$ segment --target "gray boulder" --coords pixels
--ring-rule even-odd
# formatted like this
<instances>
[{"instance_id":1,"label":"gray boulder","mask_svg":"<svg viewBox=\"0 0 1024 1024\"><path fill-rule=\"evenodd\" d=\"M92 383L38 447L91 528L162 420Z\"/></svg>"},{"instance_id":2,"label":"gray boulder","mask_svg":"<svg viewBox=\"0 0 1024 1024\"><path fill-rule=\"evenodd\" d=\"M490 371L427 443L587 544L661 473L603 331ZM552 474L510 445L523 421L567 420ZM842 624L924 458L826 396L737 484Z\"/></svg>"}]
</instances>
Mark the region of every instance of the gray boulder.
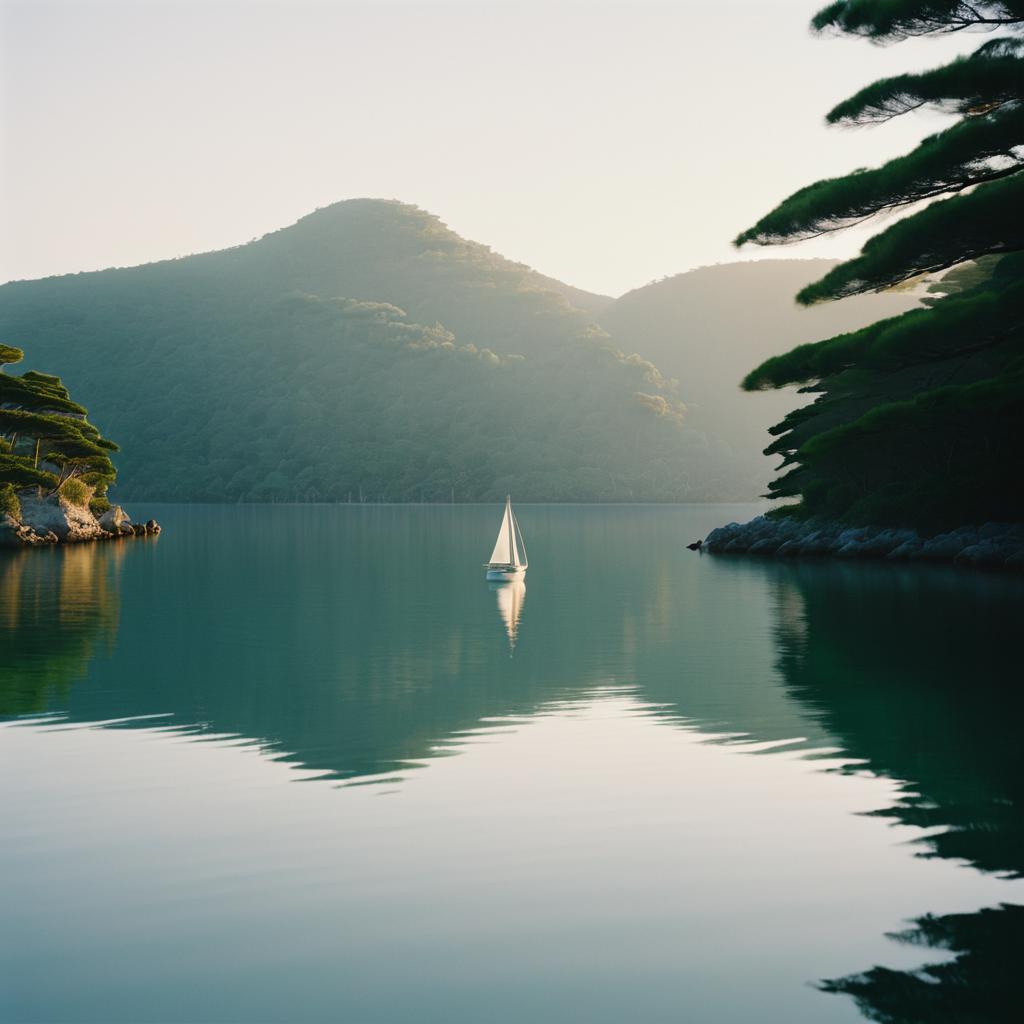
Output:
<instances>
[{"instance_id":1,"label":"gray boulder","mask_svg":"<svg viewBox=\"0 0 1024 1024\"><path fill-rule=\"evenodd\" d=\"M69 502L61 495L43 497L21 496L22 524L38 535L54 534L60 542L71 543L99 539L103 536L103 530L87 506L78 506Z\"/></svg>"},{"instance_id":2,"label":"gray boulder","mask_svg":"<svg viewBox=\"0 0 1024 1024\"><path fill-rule=\"evenodd\" d=\"M919 538L915 537L905 541L889 552L886 556L887 560L900 561L908 560L917 556L923 547L923 541Z\"/></svg>"},{"instance_id":3,"label":"gray boulder","mask_svg":"<svg viewBox=\"0 0 1024 1024\"><path fill-rule=\"evenodd\" d=\"M954 559L955 564L988 567L1003 566L1014 551L1006 546L989 539L967 547L957 554Z\"/></svg>"},{"instance_id":4,"label":"gray boulder","mask_svg":"<svg viewBox=\"0 0 1024 1024\"><path fill-rule=\"evenodd\" d=\"M977 534L973 531L965 531L961 530L937 535L923 542L922 547L916 557L923 560L952 561L961 551L977 542Z\"/></svg>"},{"instance_id":5,"label":"gray boulder","mask_svg":"<svg viewBox=\"0 0 1024 1024\"><path fill-rule=\"evenodd\" d=\"M770 555L776 553L781 545L780 537L762 537L749 546L747 553L754 555Z\"/></svg>"},{"instance_id":6,"label":"gray boulder","mask_svg":"<svg viewBox=\"0 0 1024 1024\"><path fill-rule=\"evenodd\" d=\"M100 517L99 522L100 527L108 533L117 534L130 532L131 521L129 517L120 506L113 506Z\"/></svg>"}]
</instances>

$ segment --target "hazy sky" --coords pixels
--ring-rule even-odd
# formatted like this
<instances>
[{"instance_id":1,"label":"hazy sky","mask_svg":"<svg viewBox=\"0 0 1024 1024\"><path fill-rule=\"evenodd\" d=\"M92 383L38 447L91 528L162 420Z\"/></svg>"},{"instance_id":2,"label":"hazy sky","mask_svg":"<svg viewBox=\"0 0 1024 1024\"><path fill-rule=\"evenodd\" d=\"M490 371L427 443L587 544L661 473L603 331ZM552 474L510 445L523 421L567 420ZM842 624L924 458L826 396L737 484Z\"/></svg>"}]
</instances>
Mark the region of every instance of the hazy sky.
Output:
<instances>
[{"instance_id":1,"label":"hazy sky","mask_svg":"<svg viewBox=\"0 0 1024 1024\"><path fill-rule=\"evenodd\" d=\"M241 243L345 197L378 196L413 202L437 214L459 233L580 287L616 294L666 274L737 257L728 241L778 200L804 183L896 155L939 123L925 117L866 131L825 129L821 115L835 102L878 76L933 65L980 43L976 36L920 40L882 49L856 40L812 37L805 26L820 3L798 0L596 3L462 2L196 3L179 0L133 0L129 3L2 0L0 96L2 280L133 264ZM826 244L751 252L751 256L847 254L855 242L844 235Z\"/></svg>"}]
</instances>

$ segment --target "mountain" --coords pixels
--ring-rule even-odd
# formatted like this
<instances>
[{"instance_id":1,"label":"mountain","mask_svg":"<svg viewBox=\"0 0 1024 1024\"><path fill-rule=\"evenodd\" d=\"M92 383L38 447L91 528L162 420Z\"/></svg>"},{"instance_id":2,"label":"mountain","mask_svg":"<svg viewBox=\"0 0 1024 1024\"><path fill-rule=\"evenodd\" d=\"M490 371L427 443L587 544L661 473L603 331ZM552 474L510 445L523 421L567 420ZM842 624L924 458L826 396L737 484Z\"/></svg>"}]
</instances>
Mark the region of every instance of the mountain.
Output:
<instances>
[{"instance_id":1,"label":"mountain","mask_svg":"<svg viewBox=\"0 0 1024 1024\"><path fill-rule=\"evenodd\" d=\"M290 227L236 248L136 267L9 284L0 289L0 337L24 339L27 368L46 367L95 408L104 430L122 445L116 498L210 501L480 500L498 498L511 489L522 500L672 500L698 494L687 481L675 391L650 364L618 354L590 315L611 301L550 280L456 235L431 214L397 202L357 200L319 210Z\"/></svg>"},{"instance_id":2,"label":"mountain","mask_svg":"<svg viewBox=\"0 0 1024 1024\"><path fill-rule=\"evenodd\" d=\"M686 407L686 426L702 435L718 455L713 467L720 486L729 496L742 497L762 493L779 460L761 455L769 441L768 428L806 400L792 388L769 392L741 392L740 381L764 359L801 344L859 328L881 318L901 313L918 305L918 298L908 291L862 296L804 308L794 302L795 293L836 265L835 261L813 260L762 260L710 266L673 276L627 293L598 312L599 321L623 351L641 351L665 376L680 381L680 397Z\"/></svg>"},{"instance_id":3,"label":"mountain","mask_svg":"<svg viewBox=\"0 0 1024 1024\"><path fill-rule=\"evenodd\" d=\"M462 238L428 212L394 201L354 200L331 205L244 246L157 263L0 286L0 340L26 350L25 368L57 373L88 408L104 432L122 445L115 500L240 501L495 500L511 490L519 500L641 501L725 500L755 497L770 475L763 428L793 404L792 396L740 396L736 383L768 351L782 351L800 339L789 295L822 269L816 264L753 264L708 268L635 291L617 301L567 286ZM851 328L911 302L906 296L863 300ZM811 311L807 337L835 333Z\"/></svg>"}]
</instances>

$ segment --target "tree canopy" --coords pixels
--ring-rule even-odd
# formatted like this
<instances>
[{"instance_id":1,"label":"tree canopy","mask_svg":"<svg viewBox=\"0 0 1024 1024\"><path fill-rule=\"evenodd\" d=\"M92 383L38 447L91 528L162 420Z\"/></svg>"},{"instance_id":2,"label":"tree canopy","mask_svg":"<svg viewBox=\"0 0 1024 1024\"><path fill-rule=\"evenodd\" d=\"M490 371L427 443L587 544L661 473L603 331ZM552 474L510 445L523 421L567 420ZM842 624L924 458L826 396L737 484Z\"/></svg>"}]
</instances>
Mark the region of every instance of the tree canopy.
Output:
<instances>
[{"instance_id":1,"label":"tree canopy","mask_svg":"<svg viewBox=\"0 0 1024 1024\"><path fill-rule=\"evenodd\" d=\"M860 223L884 211L890 211L950 193L958 193L982 183L1014 175L1024 164L1024 106L1007 102L982 115L965 118L947 130L924 139L914 151L873 170L859 170L844 177L822 180L797 192L737 239L737 245L752 241L763 244L803 240ZM994 202L1014 203L1016 194L1012 192ZM966 213L952 216L965 219L978 215Z\"/></svg>"},{"instance_id":2,"label":"tree canopy","mask_svg":"<svg viewBox=\"0 0 1024 1024\"><path fill-rule=\"evenodd\" d=\"M930 3L919 0L838 0L817 13L812 20L812 27L818 31L834 31L866 37L877 42L897 41L913 36L944 34L983 27L1010 27L1024 23L1024 4L1019 0L934 0Z\"/></svg>"},{"instance_id":3,"label":"tree canopy","mask_svg":"<svg viewBox=\"0 0 1024 1024\"><path fill-rule=\"evenodd\" d=\"M20 362L23 358L24 354L22 350L5 344L0 344L0 374L2 374L4 365L14 364Z\"/></svg>"},{"instance_id":4,"label":"tree canopy","mask_svg":"<svg viewBox=\"0 0 1024 1024\"><path fill-rule=\"evenodd\" d=\"M78 479L88 486L98 502L104 502L107 488L116 480L116 472L109 454L118 450L118 445L102 436L97 428L86 419L86 408L72 401L60 378L35 371L29 371L19 377L0 373L0 489L8 493L35 487L54 494L69 480ZM21 361L24 352L11 346L0 345L0 356L9 364Z\"/></svg>"},{"instance_id":5,"label":"tree canopy","mask_svg":"<svg viewBox=\"0 0 1024 1024\"><path fill-rule=\"evenodd\" d=\"M851 127L883 123L901 115L921 109L930 109L950 114L971 114L984 113L998 105L1011 102L1024 94L1024 71L1018 58L1022 55L1024 41L1015 38L1001 37L986 42L970 55L926 72L902 75L880 80L866 87L833 108L826 116L826 123Z\"/></svg>"},{"instance_id":6,"label":"tree canopy","mask_svg":"<svg viewBox=\"0 0 1024 1024\"><path fill-rule=\"evenodd\" d=\"M817 182L798 191L737 238L737 244L777 245L819 236L898 210L910 213L866 242L859 256L840 264L797 294L804 305L898 286L922 275L949 271L949 285L932 285L926 307L768 359L743 380L748 391L798 383L818 397L771 429L776 438L765 452L782 455L785 473L770 485L771 497L800 499L783 514L823 513L851 520L937 526L974 521L1021 518L1024 493L1016 467L1024 456L1024 102L1024 41L1014 34L987 40L968 56L923 73L892 77L869 85L828 113L826 121L839 125L874 125L927 107L960 116L953 125L923 140L914 150L879 167ZM1024 29L1024 4L850 0L825 7L813 20L812 27L887 41L970 28Z\"/></svg>"}]
</instances>

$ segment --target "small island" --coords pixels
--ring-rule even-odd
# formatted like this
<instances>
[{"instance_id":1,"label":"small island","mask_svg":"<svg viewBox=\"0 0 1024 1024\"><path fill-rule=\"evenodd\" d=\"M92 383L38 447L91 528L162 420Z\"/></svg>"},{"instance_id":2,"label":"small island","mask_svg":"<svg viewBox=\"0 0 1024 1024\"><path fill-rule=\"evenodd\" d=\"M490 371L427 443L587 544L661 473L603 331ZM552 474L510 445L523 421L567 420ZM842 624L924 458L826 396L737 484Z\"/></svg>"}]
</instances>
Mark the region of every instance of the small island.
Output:
<instances>
[{"instance_id":1,"label":"small island","mask_svg":"<svg viewBox=\"0 0 1024 1024\"><path fill-rule=\"evenodd\" d=\"M0 343L0 547L25 547L159 534L161 528L155 520L135 525L121 508L111 504L106 493L118 475L110 456L120 449L88 421L86 408L74 402L59 377L31 370L19 376L4 373L4 367L22 361L23 350Z\"/></svg>"}]
</instances>

